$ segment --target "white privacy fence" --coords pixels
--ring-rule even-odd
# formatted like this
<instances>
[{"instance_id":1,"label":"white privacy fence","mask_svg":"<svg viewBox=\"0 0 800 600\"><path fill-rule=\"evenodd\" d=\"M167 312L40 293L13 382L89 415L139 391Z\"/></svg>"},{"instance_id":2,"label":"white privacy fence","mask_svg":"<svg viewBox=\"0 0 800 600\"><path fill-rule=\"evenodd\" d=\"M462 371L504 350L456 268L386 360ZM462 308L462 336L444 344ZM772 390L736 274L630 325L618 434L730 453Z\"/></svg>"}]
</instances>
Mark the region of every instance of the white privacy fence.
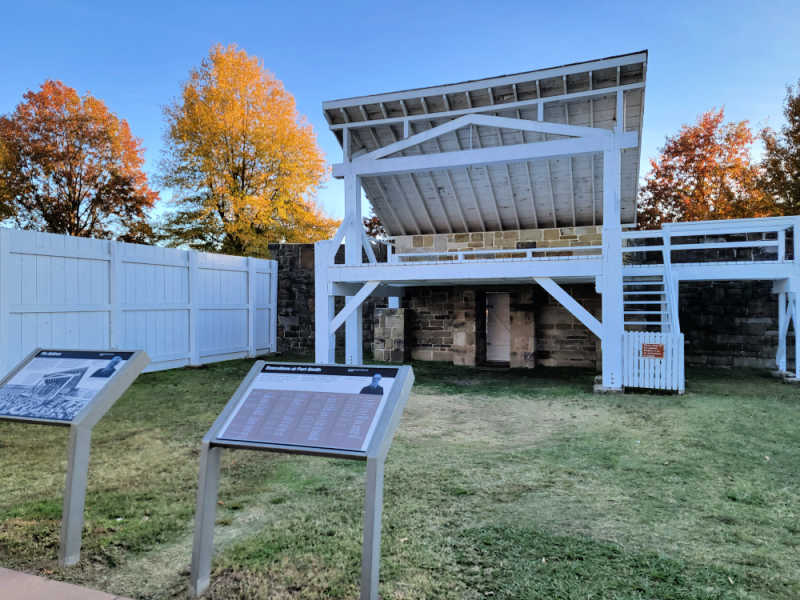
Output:
<instances>
[{"instance_id":1,"label":"white privacy fence","mask_svg":"<svg viewBox=\"0 0 800 600\"><path fill-rule=\"evenodd\" d=\"M147 369L152 371L256 355L276 350L277 263L273 261L0 228L0 376L35 347L94 349L145 349L152 361Z\"/></svg>"},{"instance_id":2,"label":"white privacy fence","mask_svg":"<svg viewBox=\"0 0 800 600\"><path fill-rule=\"evenodd\" d=\"M680 333L665 333L642 331L627 331L623 333L624 345L624 366L623 387L670 390L683 393L685 389L684 360L684 335Z\"/></svg>"}]
</instances>

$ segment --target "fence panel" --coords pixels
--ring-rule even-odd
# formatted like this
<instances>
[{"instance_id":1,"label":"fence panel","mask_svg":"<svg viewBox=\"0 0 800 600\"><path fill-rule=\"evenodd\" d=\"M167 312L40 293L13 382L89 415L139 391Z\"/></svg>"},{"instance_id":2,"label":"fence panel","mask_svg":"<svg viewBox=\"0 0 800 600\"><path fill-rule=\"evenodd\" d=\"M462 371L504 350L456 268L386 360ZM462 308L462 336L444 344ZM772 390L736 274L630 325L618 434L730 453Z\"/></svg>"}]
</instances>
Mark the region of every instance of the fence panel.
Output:
<instances>
[{"instance_id":1,"label":"fence panel","mask_svg":"<svg viewBox=\"0 0 800 600\"><path fill-rule=\"evenodd\" d=\"M16 230L0 229L0 376L36 346L90 349L113 348L145 348L152 361L147 370L151 371L268 353L276 348L277 263L273 261Z\"/></svg>"},{"instance_id":2,"label":"fence panel","mask_svg":"<svg viewBox=\"0 0 800 600\"><path fill-rule=\"evenodd\" d=\"M623 383L625 387L669 390L683 393L685 389L684 362L684 334L628 331L624 333L624 370Z\"/></svg>"}]
</instances>

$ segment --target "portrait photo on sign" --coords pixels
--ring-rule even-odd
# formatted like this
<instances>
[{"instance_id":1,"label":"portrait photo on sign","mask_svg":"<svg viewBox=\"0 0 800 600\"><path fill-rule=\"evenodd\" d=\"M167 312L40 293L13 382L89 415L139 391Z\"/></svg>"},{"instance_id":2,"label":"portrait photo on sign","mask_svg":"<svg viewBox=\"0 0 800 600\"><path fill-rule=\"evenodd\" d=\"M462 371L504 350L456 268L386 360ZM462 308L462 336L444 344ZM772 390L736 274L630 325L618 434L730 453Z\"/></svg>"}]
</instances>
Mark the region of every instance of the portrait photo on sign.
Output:
<instances>
[{"instance_id":1,"label":"portrait photo on sign","mask_svg":"<svg viewBox=\"0 0 800 600\"><path fill-rule=\"evenodd\" d=\"M133 353L127 352L77 351L52 351L44 350L39 352L0 389L0 416L65 421L71 421L96 395L118 371L121 366Z\"/></svg>"},{"instance_id":2,"label":"portrait photo on sign","mask_svg":"<svg viewBox=\"0 0 800 600\"><path fill-rule=\"evenodd\" d=\"M231 441L362 451L366 449L396 376L395 368L266 364L255 378L221 429L219 438Z\"/></svg>"}]
</instances>

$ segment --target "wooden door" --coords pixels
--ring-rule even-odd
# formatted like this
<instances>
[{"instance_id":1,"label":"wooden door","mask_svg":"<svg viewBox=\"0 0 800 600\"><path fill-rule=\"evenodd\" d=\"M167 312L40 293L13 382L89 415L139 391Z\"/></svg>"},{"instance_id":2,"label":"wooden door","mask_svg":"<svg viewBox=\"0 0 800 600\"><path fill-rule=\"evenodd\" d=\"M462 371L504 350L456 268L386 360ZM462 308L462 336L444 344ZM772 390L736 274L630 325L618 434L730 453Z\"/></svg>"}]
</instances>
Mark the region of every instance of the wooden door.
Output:
<instances>
[{"instance_id":1,"label":"wooden door","mask_svg":"<svg viewBox=\"0 0 800 600\"><path fill-rule=\"evenodd\" d=\"M510 293L487 293L486 298L486 339L487 343L486 360L490 362L510 362Z\"/></svg>"}]
</instances>

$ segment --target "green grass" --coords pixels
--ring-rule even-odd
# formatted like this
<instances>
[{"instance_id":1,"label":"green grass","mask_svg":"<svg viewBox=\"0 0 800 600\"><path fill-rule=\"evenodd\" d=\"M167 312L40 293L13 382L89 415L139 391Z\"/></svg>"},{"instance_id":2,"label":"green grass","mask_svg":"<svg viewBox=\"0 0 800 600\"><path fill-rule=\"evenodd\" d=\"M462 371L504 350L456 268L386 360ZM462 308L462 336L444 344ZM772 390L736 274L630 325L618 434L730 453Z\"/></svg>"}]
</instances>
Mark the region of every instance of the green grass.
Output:
<instances>
[{"instance_id":1,"label":"green grass","mask_svg":"<svg viewBox=\"0 0 800 600\"><path fill-rule=\"evenodd\" d=\"M386 465L381 585L382 598L511 599L795 599L800 595L800 390L757 372L710 371L690 372L685 396L633 394L592 395L592 373L572 370L492 371L416 363L416 384ZM0 564L137 598L187 598L199 441L248 369L250 361L235 361L207 367L143 375L94 430L82 560L76 569L59 569L56 564L67 436L66 429L0 423ZM357 598L364 466L357 462L239 451L225 452L216 533L217 550L210 598Z\"/></svg>"}]
</instances>

